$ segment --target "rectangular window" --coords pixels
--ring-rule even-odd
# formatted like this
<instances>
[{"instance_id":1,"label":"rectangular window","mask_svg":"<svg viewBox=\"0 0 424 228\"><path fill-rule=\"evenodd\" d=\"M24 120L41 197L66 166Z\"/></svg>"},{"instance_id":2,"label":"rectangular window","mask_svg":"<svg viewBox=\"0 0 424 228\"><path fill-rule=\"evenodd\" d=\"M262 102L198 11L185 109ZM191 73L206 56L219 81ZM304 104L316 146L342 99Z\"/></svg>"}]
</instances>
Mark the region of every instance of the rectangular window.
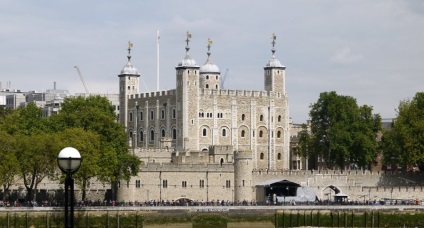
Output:
<instances>
[{"instance_id":1,"label":"rectangular window","mask_svg":"<svg viewBox=\"0 0 424 228\"><path fill-rule=\"evenodd\" d=\"M129 121L132 122L133 120L133 114L131 111L129 114Z\"/></svg>"},{"instance_id":2,"label":"rectangular window","mask_svg":"<svg viewBox=\"0 0 424 228\"><path fill-rule=\"evenodd\" d=\"M185 188L187 187L187 181L182 181L182 187Z\"/></svg>"},{"instance_id":3,"label":"rectangular window","mask_svg":"<svg viewBox=\"0 0 424 228\"><path fill-rule=\"evenodd\" d=\"M167 188L168 185L167 180L163 180L162 186L163 188Z\"/></svg>"},{"instance_id":4,"label":"rectangular window","mask_svg":"<svg viewBox=\"0 0 424 228\"><path fill-rule=\"evenodd\" d=\"M140 112L140 119L142 122L143 118L143 112Z\"/></svg>"},{"instance_id":5,"label":"rectangular window","mask_svg":"<svg viewBox=\"0 0 424 228\"><path fill-rule=\"evenodd\" d=\"M228 180L226 182L226 188L231 188L231 182L232 181Z\"/></svg>"},{"instance_id":6,"label":"rectangular window","mask_svg":"<svg viewBox=\"0 0 424 228\"><path fill-rule=\"evenodd\" d=\"M176 117L176 111L174 108L172 111L172 118L175 119Z\"/></svg>"},{"instance_id":7,"label":"rectangular window","mask_svg":"<svg viewBox=\"0 0 424 228\"><path fill-rule=\"evenodd\" d=\"M140 180L136 180L136 184L135 182L136 186L136 188L140 188L141 186L141 181Z\"/></svg>"},{"instance_id":8,"label":"rectangular window","mask_svg":"<svg viewBox=\"0 0 424 228\"><path fill-rule=\"evenodd\" d=\"M154 120L154 111L151 111L150 114L150 119L153 120Z\"/></svg>"}]
</instances>

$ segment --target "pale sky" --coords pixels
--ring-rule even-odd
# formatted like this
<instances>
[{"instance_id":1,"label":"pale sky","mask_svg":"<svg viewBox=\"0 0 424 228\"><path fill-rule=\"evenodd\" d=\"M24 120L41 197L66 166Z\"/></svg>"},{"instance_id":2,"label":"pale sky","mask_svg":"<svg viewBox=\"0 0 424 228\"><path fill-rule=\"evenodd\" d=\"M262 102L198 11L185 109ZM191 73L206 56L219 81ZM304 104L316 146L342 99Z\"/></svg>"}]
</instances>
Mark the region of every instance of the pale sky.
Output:
<instances>
[{"instance_id":1,"label":"pale sky","mask_svg":"<svg viewBox=\"0 0 424 228\"><path fill-rule=\"evenodd\" d=\"M156 91L156 29L160 28L160 90L175 89L175 67L185 55L185 34L188 30L192 35L190 54L200 66L206 62L207 38L213 39L211 59L220 68L222 76L229 69L225 85L229 89L264 90L263 68L271 57L271 37L274 32L277 37L276 56L286 68L286 89L288 93L290 114L296 124L308 120L309 106L317 101L321 92L332 91L356 98L359 105L369 105L384 118L394 118L399 101L413 97L416 92L424 90L424 1L366 0L337 1L333 0L294 0L290 1L276 0L251 1L247 0L218 0L208 1L168 0L121 1L99 0L0 0L0 81L4 89L10 80L12 89L43 91L52 88L55 81L58 89L66 89L73 93L84 92L83 85L74 66L79 66L90 91L98 93L118 93L118 75L127 61L127 43L130 39L134 44L132 52L132 63L140 72L142 79L141 92Z\"/></svg>"}]
</instances>

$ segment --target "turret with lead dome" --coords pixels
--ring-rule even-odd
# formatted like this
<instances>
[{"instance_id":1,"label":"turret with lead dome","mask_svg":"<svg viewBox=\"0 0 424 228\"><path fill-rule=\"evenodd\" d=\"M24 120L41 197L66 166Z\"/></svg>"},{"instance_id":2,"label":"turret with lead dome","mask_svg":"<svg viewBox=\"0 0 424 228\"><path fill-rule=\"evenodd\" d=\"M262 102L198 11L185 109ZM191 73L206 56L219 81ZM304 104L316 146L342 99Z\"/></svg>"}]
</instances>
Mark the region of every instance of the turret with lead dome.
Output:
<instances>
[{"instance_id":1,"label":"turret with lead dome","mask_svg":"<svg viewBox=\"0 0 424 228\"><path fill-rule=\"evenodd\" d=\"M213 63L210 57L211 54L210 49L213 42L211 39L208 39L208 47L207 45L208 50L207 55L208 55L207 60L204 65L203 64L200 68L200 83L199 85L201 89L214 89L216 90L221 89L221 78L220 71L217 65Z\"/></svg>"}]
</instances>

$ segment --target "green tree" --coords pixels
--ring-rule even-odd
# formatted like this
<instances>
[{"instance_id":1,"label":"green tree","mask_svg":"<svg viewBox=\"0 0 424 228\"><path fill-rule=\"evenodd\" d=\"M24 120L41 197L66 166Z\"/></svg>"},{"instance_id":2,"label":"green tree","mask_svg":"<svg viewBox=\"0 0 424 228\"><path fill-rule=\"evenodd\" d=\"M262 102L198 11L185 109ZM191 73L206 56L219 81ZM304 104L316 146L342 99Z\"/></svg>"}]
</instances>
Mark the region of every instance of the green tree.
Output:
<instances>
[{"instance_id":1,"label":"green tree","mask_svg":"<svg viewBox=\"0 0 424 228\"><path fill-rule=\"evenodd\" d=\"M25 107L20 107L17 109L12 111L8 114L3 117L0 126L0 128L4 130L8 133L12 135L18 134L29 135L51 132L51 127L49 123L49 118L43 118L41 109L37 107L34 103L30 103Z\"/></svg>"},{"instance_id":2,"label":"green tree","mask_svg":"<svg viewBox=\"0 0 424 228\"><path fill-rule=\"evenodd\" d=\"M54 135L42 133L40 134L27 135L19 134L15 135L18 143L15 153L19 163L19 171L23 180L23 183L27 191L27 200L35 200L34 198L33 191L36 191L39 183L46 177L54 177L57 166L56 160L58 152L57 142L55 139Z\"/></svg>"},{"instance_id":3,"label":"green tree","mask_svg":"<svg viewBox=\"0 0 424 228\"><path fill-rule=\"evenodd\" d=\"M25 107L21 107L8 113L1 118L0 130L12 136L11 142L13 141L15 145L14 147L10 147L10 152L13 152L15 157L19 161L17 166L20 176L27 191L27 200L33 200L33 189L37 190L37 186L46 176L52 176L57 166L55 160L57 153L54 147L55 146L54 141L49 133L51 130L48 119L42 117L41 109L37 107L34 103L30 103Z\"/></svg>"},{"instance_id":4,"label":"green tree","mask_svg":"<svg viewBox=\"0 0 424 228\"><path fill-rule=\"evenodd\" d=\"M384 163L389 164L396 163L406 168L416 165L420 165L420 168L424 168L424 100L424 92L419 92L411 99L407 99L400 102L398 109L398 115L396 120L393 124L393 128L390 130L383 133L382 141L382 145L384 153L383 157Z\"/></svg>"},{"instance_id":5,"label":"green tree","mask_svg":"<svg viewBox=\"0 0 424 228\"><path fill-rule=\"evenodd\" d=\"M98 96L91 96L86 98L81 97L69 98L65 99L60 113L52 118L53 126L55 126L57 131L68 128L81 128L85 131L92 131L99 135L100 139L99 164L100 169L97 173L97 177L102 181L114 183L122 179L129 180L131 176L136 175L140 168L140 160L135 156L128 153L127 137L123 128L120 124L116 122L116 118L113 107L106 98Z\"/></svg>"},{"instance_id":6,"label":"green tree","mask_svg":"<svg viewBox=\"0 0 424 228\"><path fill-rule=\"evenodd\" d=\"M311 118L311 136L300 138L300 145L305 144L309 146L308 150L310 156L324 158L327 168L333 168L338 167L343 169L348 165L354 164L361 167L365 167L373 162L377 154L377 144L375 137L381 123L381 119L378 115L372 114L372 107L366 105L359 107L355 99L349 96L338 95L335 91L321 93L317 102L311 105L311 109L309 114ZM307 139L308 142L303 142Z\"/></svg>"},{"instance_id":7,"label":"green tree","mask_svg":"<svg viewBox=\"0 0 424 228\"><path fill-rule=\"evenodd\" d=\"M14 137L4 131L0 130L0 146L1 144L0 151L0 184L3 188L3 192L7 192L10 186L16 183L16 180L18 176L19 167L19 163L15 155L16 141Z\"/></svg>"},{"instance_id":8,"label":"green tree","mask_svg":"<svg viewBox=\"0 0 424 228\"><path fill-rule=\"evenodd\" d=\"M101 169L99 160L101 155L100 136L94 132L90 131L85 131L81 128L70 128L66 129L58 134L58 141L61 148L69 147L73 147L77 149L80 153L83 160L79 169L73 176L77 185L79 185L82 191L82 200L84 201L86 198L86 192L90 179L98 176Z\"/></svg>"},{"instance_id":9,"label":"green tree","mask_svg":"<svg viewBox=\"0 0 424 228\"><path fill-rule=\"evenodd\" d=\"M299 141L297 151L297 155L299 155L303 157L309 157L314 154L309 153L311 152L311 137L307 124L302 124L302 130L297 134Z\"/></svg>"},{"instance_id":10,"label":"green tree","mask_svg":"<svg viewBox=\"0 0 424 228\"><path fill-rule=\"evenodd\" d=\"M0 107L0 124L2 123L2 119L7 115L11 113L13 111L10 109L6 109L6 107Z\"/></svg>"}]
</instances>

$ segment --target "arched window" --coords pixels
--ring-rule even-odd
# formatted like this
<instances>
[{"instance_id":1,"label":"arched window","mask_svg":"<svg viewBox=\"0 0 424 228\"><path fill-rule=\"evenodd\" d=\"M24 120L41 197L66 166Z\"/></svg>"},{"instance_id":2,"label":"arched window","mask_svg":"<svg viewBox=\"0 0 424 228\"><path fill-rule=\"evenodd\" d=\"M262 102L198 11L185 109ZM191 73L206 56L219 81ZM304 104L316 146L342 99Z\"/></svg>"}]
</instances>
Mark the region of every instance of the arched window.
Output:
<instances>
[{"instance_id":1,"label":"arched window","mask_svg":"<svg viewBox=\"0 0 424 228\"><path fill-rule=\"evenodd\" d=\"M207 85L206 83L206 89L210 88L209 87L208 83Z\"/></svg>"},{"instance_id":2,"label":"arched window","mask_svg":"<svg viewBox=\"0 0 424 228\"><path fill-rule=\"evenodd\" d=\"M202 135L205 136L207 136L207 131L205 127L202 131Z\"/></svg>"},{"instance_id":3,"label":"arched window","mask_svg":"<svg viewBox=\"0 0 424 228\"><path fill-rule=\"evenodd\" d=\"M218 85L215 85L215 89L218 89Z\"/></svg>"},{"instance_id":4,"label":"arched window","mask_svg":"<svg viewBox=\"0 0 424 228\"><path fill-rule=\"evenodd\" d=\"M281 122L281 116L280 114L277 118L278 122Z\"/></svg>"},{"instance_id":5,"label":"arched window","mask_svg":"<svg viewBox=\"0 0 424 228\"><path fill-rule=\"evenodd\" d=\"M277 138L281 138L281 131L279 131L281 130L277 131Z\"/></svg>"},{"instance_id":6,"label":"arched window","mask_svg":"<svg viewBox=\"0 0 424 228\"><path fill-rule=\"evenodd\" d=\"M142 122L143 118L143 112L140 112L140 119Z\"/></svg>"},{"instance_id":7,"label":"arched window","mask_svg":"<svg viewBox=\"0 0 424 228\"><path fill-rule=\"evenodd\" d=\"M153 120L154 118L154 111L151 111L150 114L150 119Z\"/></svg>"},{"instance_id":8,"label":"arched window","mask_svg":"<svg viewBox=\"0 0 424 228\"><path fill-rule=\"evenodd\" d=\"M263 136L263 131L261 131L263 130L259 131L259 137L262 138Z\"/></svg>"},{"instance_id":9,"label":"arched window","mask_svg":"<svg viewBox=\"0 0 424 228\"><path fill-rule=\"evenodd\" d=\"M163 128L161 131L161 137L165 137L165 130Z\"/></svg>"},{"instance_id":10,"label":"arched window","mask_svg":"<svg viewBox=\"0 0 424 228\"><path fill-rule=\"evenodd\" d=\"M264 153L261 153L260 155L260 159L263 160L264 158Z\"/></svg>"},{"instance_id":11,"label":"arched window","mask_svg":"<svg viewBox=\"0 0 424 228\"><path fill-rule=\"evenodd\" d=\"M263 115L260 115L260 121L263 121Z\"/></svg>"},{"instance_id":12,"label":"arched window","mask_svg":"<svg viewBox=\"0 0 424 228\"><path fill-rule=\"evenodd\" d=\"M151 130L150 133L150 140L153 141L154 139L154 130Z\"/></svg>"},{"instance_id":13,"label":"arched window","mask_svg":"<svg viewBox=\"0 0 424 228\"><path fill-rule=\"evenodd\" d=\"M140 141L144 141L144 135L142 129L139 134L140 136Z\"/></svg>"},{"instance_id":14,"label":"arched window","mask_svg":"<svg viewBox=\"0 0 424 228\"><path fill-rule=\"evenodd\" d=\"M161 110L161 119L165 119L165 110Z\"/></svg>"},{"instance_id":15,"label":"arched window","mask_svg":"<svg viewBox=\"0 0 424 228\"><path fill-rule=\"evenodd\" d=\"M226 128L222 129L222 136L225 137L226 135L226 129L224 129Z\"/></svg>"},{"instance_id":16,"label":"arched window","mask_svg":"<svg viewBox=\"0 0 424 228\"><path fill-rule=\"evenodd\" d=\"M133 113L129 113L129 121L132 122L133 120Z\"/></svg>"},{"instance_id":17,"label":"arched window","mask_svg":"<svg viewBox=\"0 0 424 228\"><path fill-rule=\"evenodd\" d=\"M129 130L129 138L132 139L133 135L132 129L130 132Z\"/></svg>"},{"instance_id":18,"label":"arched window","mask_svg":"<svg viewBox=\"0 0 424 228\"><path fill-rule=\"evenodd\" d=\"M281 160L281 153L278 153L277 158L279 160Z\"/></svg>"},{"instance_id":19,"label":"arched window","mask_svg":"<svg viewBox=\"0 0 424 228\"><path fill-rule=\"evenodd\" d=\"M224 159L222 157L220 160L220 166L222 166L224 162Z\"/></svg>"},{"instance_id":20,"label":"arched window","mask_svg":"<svg viewBox=\"0 0 424 228\"><path fill-rule=\"evenodd\" d=\"M243 113L241 117L242 121L244 121L246 116L245 117L245 113L244 115Z\"/></svg>"},{"instance_id":21,"label":"arched window","mask_svg":"<svg viewBox=\"0 0 424 228\"><path fill-rule=\"evenodd\" d=\"M206 80L210 79L209 78L208 74L206 77Z\"/></svg>"},{"instance_id":22,"label":"arched window","mask_svg":"<svg viewBox=\"0 0 424 228\"><path fill-rule=\"evenodd\" d=\"M176 129L173 129L172 137L174 141L175 139L176 141L177 133Z\"/></svg>"},{"instance_id":23,"label":"arched window","mask_svg":"<svg viewBox=\"0 0 424 228\"><path fill-rule=\"evenodd\" d=\"M245 136L245 130L242 130L241 133L241 137L244 138Z\"/></svg>"}]
</instances>

